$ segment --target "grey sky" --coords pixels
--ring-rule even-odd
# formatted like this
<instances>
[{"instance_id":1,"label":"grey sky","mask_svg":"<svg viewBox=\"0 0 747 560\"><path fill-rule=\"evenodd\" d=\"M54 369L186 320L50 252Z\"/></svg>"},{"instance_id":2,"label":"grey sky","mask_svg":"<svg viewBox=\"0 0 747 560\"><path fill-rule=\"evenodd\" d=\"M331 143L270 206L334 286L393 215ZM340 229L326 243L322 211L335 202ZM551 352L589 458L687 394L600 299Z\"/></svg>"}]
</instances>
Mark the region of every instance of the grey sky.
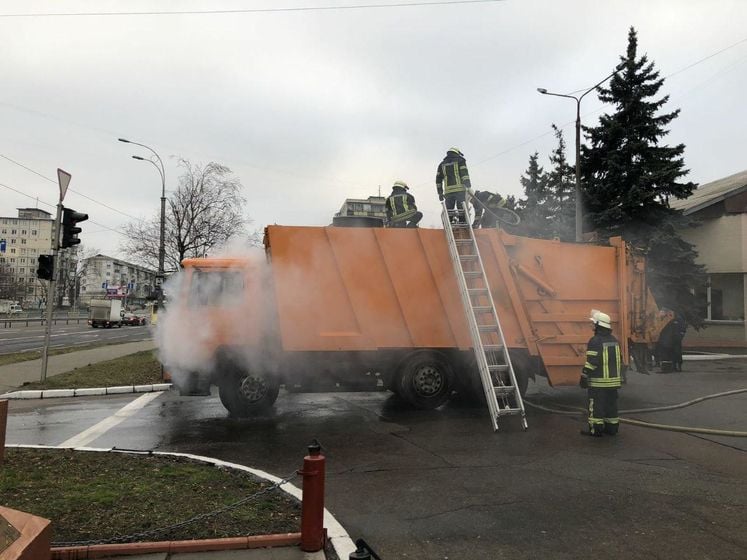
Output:
<instances>
[{"instance_id":1,"label":"grey sky","mask_svg":"<svg viewBox=\"0 0 747 560\"><path fill-rule=\"evenodd\" d=\"M346 197L388 193L394 179L406 180L425 215L422 226L439 223L434 184L435 168L449 146L459 146L465 154L475 186L520 196L519 178L531 153L539 150L544 165L554 144L549 124L564 125L572 161L574 102L538 95L537 86L563 93L590 86L610 72L625 49L630 24L639 32L639 52L647 52L663 75L673 74L663 90L672 96L667 109L682 108L666 141L686 144L685 160L694 181L707 182L747 168L744 156L746 140L747 41L680 73L680 69L746 38L747 1L691 1L508 0L493 3L270 13L51 17L0 17L0 57L2 68L0 153L54 180L58 166L73 174L70 188L138 218L158 213L161 182L154 167L129 157L148 153L115 141L122 136L157 149L167 166L167 189L176 183L178 156L204 163L212 160L228 165L243 182L254 224L327 225ZM361 0L196 1L2 1L0 14L54 12L201 10L361 4ZM0 157L0 182L49 204L56 202L57 186ZM90 214L91 220L115 230L129 218L70 192L65 205ZM81 236L85 245L116 255L120 236L88 221ZM0 186L0 215L15 215L15 208L36 205L34 200ZM582 103L583 124L593 124L601 104L591 93Z\"/></svg>"}]
</instances>

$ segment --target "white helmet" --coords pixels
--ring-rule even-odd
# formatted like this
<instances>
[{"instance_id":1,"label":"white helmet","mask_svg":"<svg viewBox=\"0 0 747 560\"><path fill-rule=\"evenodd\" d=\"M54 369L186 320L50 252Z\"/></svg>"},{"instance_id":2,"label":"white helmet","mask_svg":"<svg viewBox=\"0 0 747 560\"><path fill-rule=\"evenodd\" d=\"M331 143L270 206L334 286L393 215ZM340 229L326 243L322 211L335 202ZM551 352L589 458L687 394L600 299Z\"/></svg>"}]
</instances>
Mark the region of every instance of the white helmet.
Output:
<instances>
[{"instance_id":1,"label":"white helmet","mask_svg":"<svg viewBox=\"0 0 747 560\"><path fill-rule=\"evenodd\" d=\"M409 186L403 181L402 180L398 180L394 182L393 187L398 187L402 188L406 190L409 190Z\"/></svg>"},{"instance_id":2,"label":"white helmet","mask_svg":"<svg viewBox=\"0 0 747 560\"><path fill-rule=\"evenodd\" d=\"M611 329L611 320L609 315L598 310L592 309L591 314L590 321L596 325L609 329Z\"/></svg>"}]
</instances>

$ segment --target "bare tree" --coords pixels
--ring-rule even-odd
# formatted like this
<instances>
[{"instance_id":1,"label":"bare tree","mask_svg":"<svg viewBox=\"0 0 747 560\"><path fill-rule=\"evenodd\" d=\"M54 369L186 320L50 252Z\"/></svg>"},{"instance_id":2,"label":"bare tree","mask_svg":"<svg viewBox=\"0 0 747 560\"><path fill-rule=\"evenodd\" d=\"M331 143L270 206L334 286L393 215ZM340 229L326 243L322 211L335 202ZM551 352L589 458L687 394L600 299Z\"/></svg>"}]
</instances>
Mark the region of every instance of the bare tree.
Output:
<instances>
[{"instance_id":1,"label":"bare tree","mask_svg":"<svg viewBox=\"0 0 747 560\"><path fill-rule=\"evenodd\" d=\"M184 170L178 181L177 189L167 198L165 233L165 268L167 272L177 270L184 258L203 257L233 237L245 234L250 221L244 214L246 200L241 193L242 185L229 168L213 161L204 166L181 159L179 164ZM160 214L151 220L129 223L123 228L128 242L120 247L132 260L157 270L160 238Z\"/></svg>"}]
</instances>

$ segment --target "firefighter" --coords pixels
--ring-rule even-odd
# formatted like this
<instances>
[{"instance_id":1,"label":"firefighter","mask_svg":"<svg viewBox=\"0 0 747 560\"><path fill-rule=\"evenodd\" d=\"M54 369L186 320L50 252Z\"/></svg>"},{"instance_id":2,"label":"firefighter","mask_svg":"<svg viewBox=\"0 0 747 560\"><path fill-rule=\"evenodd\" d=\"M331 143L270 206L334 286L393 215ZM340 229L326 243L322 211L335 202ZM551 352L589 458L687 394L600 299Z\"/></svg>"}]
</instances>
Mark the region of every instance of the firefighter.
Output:
<instances>
[{"instance_id":1,"label":"firefighter","mask_svg":"<svg viewBox=\"0 0 747 560\"><path fill-rule=\"evenodd\" d=\"M453 147L448 150L446 155L437 168L436 183L436 187L440 202L445 200L447 210L455 210L462 211L462 205L466 199L466 190L470 188L470 180L465 158L461 151L457 147ZM466 223L466 218L463 213L459 214L459 223Z\"/></svg>"},{"instance_id":2,"label":"firefighter","mask_svg":"<svg viewBox=\"0 0 747 560\"><path fill-rule=\"evenodd\" d=\"M498 208L502 208L506 205L506 200L498 194L487 191L475 191L474 196L473 206L475 210L475 218L472 227L493 228L497 226L497 221L494 210Z\"/></svg>"},{"instance_id":3,"label":"firefighter","mask_svg":"<svg viewBox=\"0 0 747 560\"><path fill-rule=\"evenodd\" d=\"M581 431L583 435L600 437L604 434L613 435L617 434L619 425L617 402L617 390L621 386L622 364L620 344L612 334L610 316L600 311L592 310L591 319L594 329L594 336L588 341L586 356L586 361L581 374L580 387L588 389L588 428Z\"/></svg>"},{"instance_id":4,"label":"firefighter","mask_svg":"<svg viewBox=\"0 0 747 560\"><path fill-rule=\"evenodd\" d=\"M417 210L414 197L408 192L409 188L407 184L403 181L396 181L393 185L392 192L386 201L386 211L389 227L402 228L415 228L424 215Z\"/></svg>"}]
</instances>

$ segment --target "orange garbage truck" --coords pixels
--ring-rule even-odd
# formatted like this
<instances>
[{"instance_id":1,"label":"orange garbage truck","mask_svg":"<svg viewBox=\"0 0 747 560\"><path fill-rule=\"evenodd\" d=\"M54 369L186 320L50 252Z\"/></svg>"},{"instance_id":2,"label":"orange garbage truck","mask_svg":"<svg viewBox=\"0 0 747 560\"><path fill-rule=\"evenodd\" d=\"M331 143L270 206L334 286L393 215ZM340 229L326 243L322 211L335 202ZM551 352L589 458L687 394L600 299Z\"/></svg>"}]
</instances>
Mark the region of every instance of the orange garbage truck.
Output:
<instances>
[{"instance_id":1,"label":"orange garbage truck","mask_svg":"<svg viewBox=\"0 0 747 560\"><path fill-rule=\"evenodd\" d=\"M186 259L174 285L168 287L170 302L157 335L161 359L176 384L185 393L209 394L209 385L217 385L221 401L232 415L247 416L274 403L282 385L291 390L312 391L336 387L371 388L370 382L394 392L416 408L436 408L455 394L482 395L469 330L444 231L440 229L389 229L373 227L308 227L268 226L265 231L265 252L241 257ZM585 359L586 344L591 335L590 309L600 309L611 316L614 334L619 338L626 364L630 357L645 362L647 348L654 342L663 320L646 285L643 259L615 237L608 246L568 243L515 236L498 229L479 229L474 232L520 390L525 393L529 380L543 375L552 386L576 385Z\"/></svg>"}]
</instances>

